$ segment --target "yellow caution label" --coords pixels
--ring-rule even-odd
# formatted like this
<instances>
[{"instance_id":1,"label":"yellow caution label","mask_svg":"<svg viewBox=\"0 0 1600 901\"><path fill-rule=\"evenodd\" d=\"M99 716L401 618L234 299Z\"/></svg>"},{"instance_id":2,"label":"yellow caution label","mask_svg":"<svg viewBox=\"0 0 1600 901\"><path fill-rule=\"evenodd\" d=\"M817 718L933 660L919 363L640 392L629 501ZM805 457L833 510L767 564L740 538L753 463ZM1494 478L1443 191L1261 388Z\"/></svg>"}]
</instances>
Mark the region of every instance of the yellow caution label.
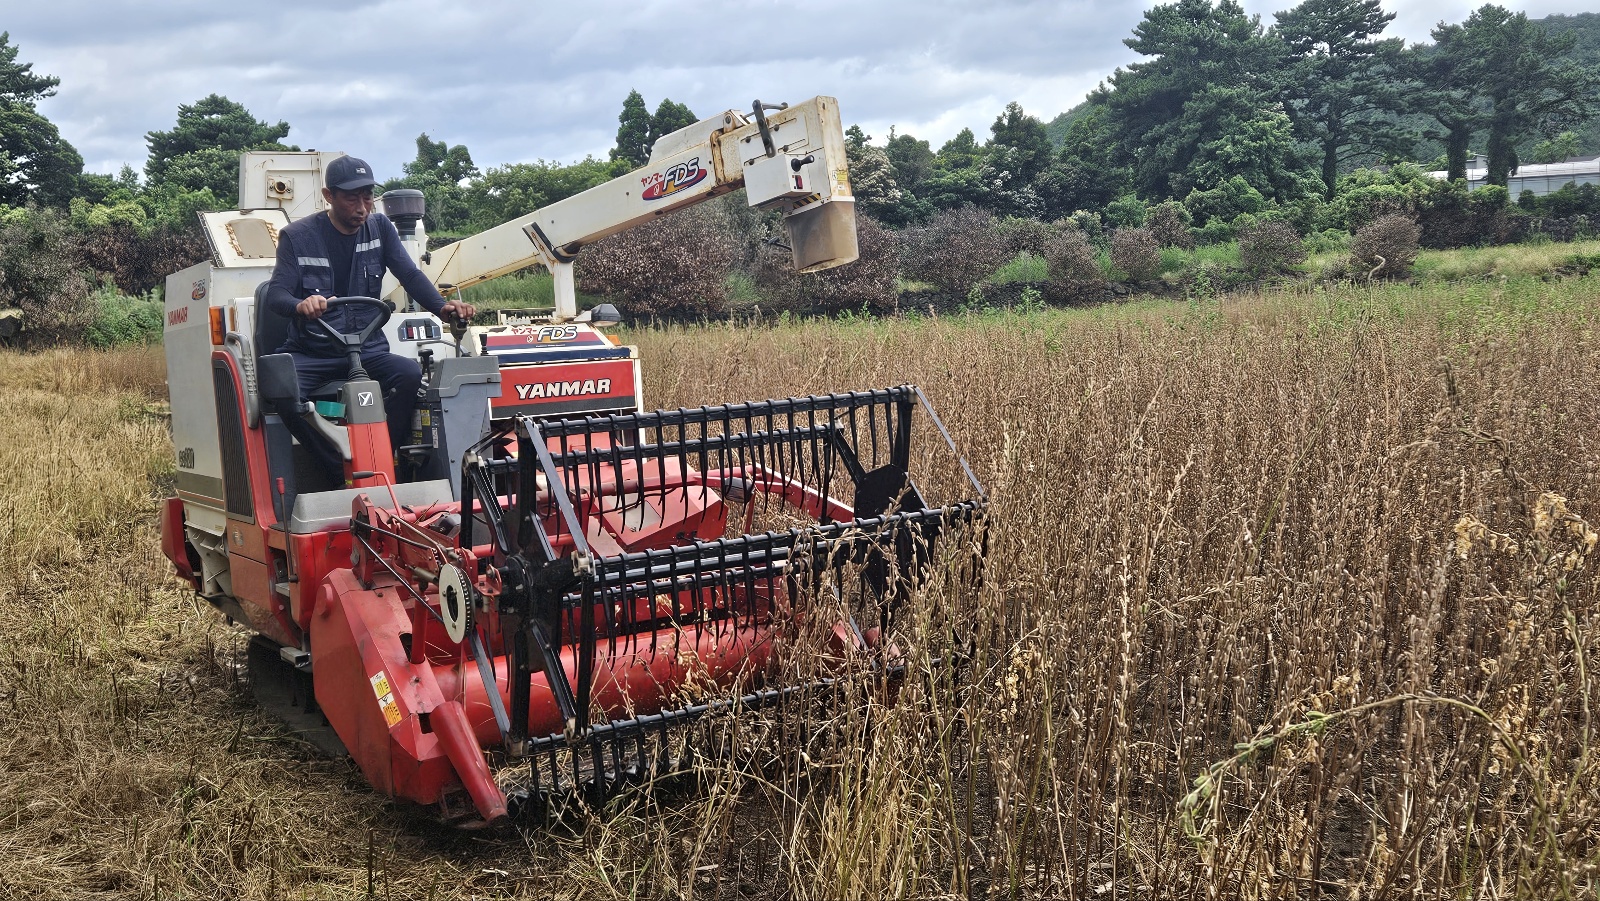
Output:
<instances>
[{"instance_id":1,"label":"yellow caution label","mask_svg":"<svg viewBox=\"0 0 1600 901\"><path fill-rule=\"evenodd\" d=\"M370 681L376 698L387 724L391 728L399 723L403 718L389 683L386 673L380 672L371 677Z\"/></svg>"},{"instance_id":2,"label":"yellow caution label","mask_svg":"<svg viewBox=\"0 0 1600 901\"><path fill-rule=\"evenodd\" d=\"M387 724L391 728L396 725L401 721L402 717L401 713L394 699L393 695L387 695L379 701Z\"/></svg>"},{"instance_id":3,"label":"yellow caution label","mask_svg":"<svg viewBox=\"0 0 1600 901\"><path fill-rule=\"evenodd\" d=\"M423 427L429 427L431 424L431 414L429 410L425 409L419 411L420 419L420 425Z\"/></svg>"}]
</instances>

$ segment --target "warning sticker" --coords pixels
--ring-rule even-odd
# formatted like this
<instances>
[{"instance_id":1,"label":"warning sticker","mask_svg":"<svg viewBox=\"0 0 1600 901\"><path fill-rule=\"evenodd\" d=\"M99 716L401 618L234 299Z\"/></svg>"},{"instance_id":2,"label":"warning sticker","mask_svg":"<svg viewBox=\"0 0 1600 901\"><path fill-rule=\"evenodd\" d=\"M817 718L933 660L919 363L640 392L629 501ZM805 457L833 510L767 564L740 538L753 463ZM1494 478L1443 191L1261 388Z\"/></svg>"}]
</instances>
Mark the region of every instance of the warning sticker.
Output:
<instances>
[{"instance_id":1,"label":"warning sticker","mask_svg":"<svg viewBox=\"0 0 1600 901\"><path fill-rule=\"evenodd\" d=\"M397 725L402 719L402 715L396 702L385 672L380 672L371 677L371 683L380 708L389 727Z\"/></svg>"},{"instance_id":2,"label":"warning sticker","mask_svg":"<svg viewBox=\"0 0 1600 901\"><path fill-rule=\"evenodd\" d=\"M382 708L385 719L388 726L392 727L396 725L402 720L402 716L392 694L384 696L379 702Z\"/></svg>"}]
</instances>

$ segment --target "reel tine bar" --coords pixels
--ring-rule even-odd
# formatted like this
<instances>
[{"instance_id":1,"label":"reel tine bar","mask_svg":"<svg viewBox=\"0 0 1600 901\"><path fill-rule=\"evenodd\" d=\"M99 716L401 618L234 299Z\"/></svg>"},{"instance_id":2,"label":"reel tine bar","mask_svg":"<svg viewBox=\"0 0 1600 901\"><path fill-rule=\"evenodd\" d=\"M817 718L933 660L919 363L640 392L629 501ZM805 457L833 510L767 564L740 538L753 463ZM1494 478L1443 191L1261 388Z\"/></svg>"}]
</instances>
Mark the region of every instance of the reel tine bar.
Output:
<instances>
[{"instance_id":1,"label":"reel tine bar","mask_svg":"<svg viewBox=\"0 0 1600 901\"><path fill-rule=\"evenodd\" d=\"M722 707L760 706L782 697L789 688L736 691L726 704L691 704L617 720L592 710L598 660L683 653L686 629L714 644L778 624L799 586L852 563L858 567L861 595L877 608L879 626L888 626L891 607L917 577L944 525L973 517L983 507L983 492L918 388L904 387L737 404L547 421L518 416L510 430L489 437L466 455L463 509L480 514L493 542L503 585L500 601L513 656L511 752L542 752L583 739L592 749L574 756L571 777L625 771L624 743L642 762L648 733ZM951 458L961 462L972 498L931 506L913 475L914 412L920 407ZM528 735L529 681L542 670L567 727L559 736ZM561 664L564 647L575 653L571 672ZM463 516L463 533L470 541L472 516ZM504 451L514 437L515 457Z\"/></svg>"}]
</instances>

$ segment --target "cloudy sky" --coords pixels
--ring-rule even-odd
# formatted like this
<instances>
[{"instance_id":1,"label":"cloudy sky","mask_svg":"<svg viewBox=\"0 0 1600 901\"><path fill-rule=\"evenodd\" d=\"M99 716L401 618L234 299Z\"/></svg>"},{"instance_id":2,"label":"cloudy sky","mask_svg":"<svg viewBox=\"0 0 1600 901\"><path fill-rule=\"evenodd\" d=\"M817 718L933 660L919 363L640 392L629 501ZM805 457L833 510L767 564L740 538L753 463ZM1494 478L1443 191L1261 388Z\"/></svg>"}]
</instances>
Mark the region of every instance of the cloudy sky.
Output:
<instances>
[{"instance_id":1,"label":"cloudy sky","mask_svg":"<svg viewBox=\"0 0 1600 901\"><path fill-rule=\"evenodd\" d=\"M1046 120L1074 105L1115 67L1137 58L1122 43L1150 3L1106 0L1040 2L819 0L518 2L514 0L384 0L380 2L236 4L204 0L10 0L0 26L37 71L61 78L59 93L40 107L82 154L90 171L113 172L125 163L143 168L146 131L172 127L178 106L217 92L246 105L260 120L290 122L289 142L308 148L343 150L368 158L385 178L413 156L418 133L466 146L481 167L542 159L568 162L612 147L621 100L636 87L652 109L664 96L687 104L702 117L762 100L800 100L818 93L838 96L846 122L860 123L880 143L891 125L939 144L967 126L981 137L1010 99ZM1417 42L1440 20L1460 21L1478 4L1440 0L1384 1L1398 15L1389 32ZM1595 0L1501 0L1531 16L1591 11ZM1244 0L1245 8L1267 19L1294 0Z\"/></svg>"}]
</instances>

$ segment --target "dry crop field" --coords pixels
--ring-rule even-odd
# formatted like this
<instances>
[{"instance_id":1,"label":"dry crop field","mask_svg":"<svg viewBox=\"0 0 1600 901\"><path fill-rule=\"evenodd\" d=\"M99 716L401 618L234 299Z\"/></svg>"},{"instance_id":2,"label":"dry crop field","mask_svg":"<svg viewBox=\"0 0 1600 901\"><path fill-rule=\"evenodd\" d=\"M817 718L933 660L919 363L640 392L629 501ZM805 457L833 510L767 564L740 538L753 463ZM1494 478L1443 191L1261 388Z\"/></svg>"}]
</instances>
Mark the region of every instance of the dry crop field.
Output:
<instances>
[{"instance_id":1,"label":"dry crop field","mask_svg":"<svg viewBox=\"0 0 1600 901\"><path fill-rule=\"evenodd\" d=\"M728 325L639 333L650 403L673 406L912 382L923 386L993 495L981 583L972 589L955 563L937 573L896 625L912 671L899 691L843 691L825 724L778 723L803 755L741 723L748 750L711 762L698 781L629 794L605 811L572 810L558 823L495 834L452 834L372 794L348 763L319 758L254 709L236 663L243 638L174 586L157 551L153 511L171 470L159 350L0 357L0 714L0 898L970 898L1594 898L1600 883L1600 762L1594 758L1600 636L1596 398L1600 398L1599 277L1300 292L1079 312L748 327Z\"/></svg>"}]
</instances>

